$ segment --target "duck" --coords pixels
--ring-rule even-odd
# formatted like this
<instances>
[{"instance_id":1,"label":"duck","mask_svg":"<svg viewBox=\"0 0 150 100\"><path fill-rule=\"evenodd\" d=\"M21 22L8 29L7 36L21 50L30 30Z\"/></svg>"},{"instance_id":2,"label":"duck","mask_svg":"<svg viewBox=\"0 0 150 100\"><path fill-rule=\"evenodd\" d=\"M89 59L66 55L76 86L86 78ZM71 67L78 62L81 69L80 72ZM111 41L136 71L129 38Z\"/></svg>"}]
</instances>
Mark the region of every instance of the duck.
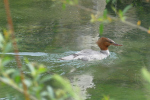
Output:
<instances>
[{"instance_id":1,"label":"duck","mask_svg":"<svg viewBox=\"0 0 150 100\"><path fill-rule=\"evenodd\" d=\"M74 54L64 57L60 58L62 60L81 60L86 61L101 60L107 58L110 54L109 49L108 51L108 47L111 45L116 46L123 46L120 44L118 44L114 42L114 41L110 39L105 37L100 37L102 38L99 38L97 42L96 42L98 46L100 49L100 51L96 51L91 49L85 49L78 52Z\"/></svg>"}]
</instances>

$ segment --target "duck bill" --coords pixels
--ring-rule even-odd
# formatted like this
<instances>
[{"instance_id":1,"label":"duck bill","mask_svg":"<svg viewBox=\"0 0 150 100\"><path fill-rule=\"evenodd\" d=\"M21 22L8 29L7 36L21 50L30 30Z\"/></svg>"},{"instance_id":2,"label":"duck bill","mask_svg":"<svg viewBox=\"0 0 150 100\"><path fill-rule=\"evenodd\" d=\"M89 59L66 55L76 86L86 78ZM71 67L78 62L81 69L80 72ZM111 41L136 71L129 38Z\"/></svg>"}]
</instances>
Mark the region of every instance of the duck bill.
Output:
<instances>
[{"instance_id":1,"label":"duck bill","mask_svg":"<svg viewBox=\"0 0 150 100\"><path fill-rule=\"evenodd\" d=\"M123 45L119 44L113 43L114 46L121 46Z\"/></svg>"}]
</instances>

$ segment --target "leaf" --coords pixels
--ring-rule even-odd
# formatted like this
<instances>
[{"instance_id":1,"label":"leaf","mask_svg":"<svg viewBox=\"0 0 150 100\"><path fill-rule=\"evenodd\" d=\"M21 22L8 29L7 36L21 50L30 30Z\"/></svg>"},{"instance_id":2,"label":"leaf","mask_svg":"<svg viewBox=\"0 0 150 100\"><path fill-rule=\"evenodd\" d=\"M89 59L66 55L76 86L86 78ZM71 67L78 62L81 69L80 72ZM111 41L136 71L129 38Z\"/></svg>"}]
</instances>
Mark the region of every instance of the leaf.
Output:
<instances>
[{"instance_id":1,"label":"leaf","mask_svg":"<svg viewBox=\"0 0 150 100\"><path fill-rule=\"evenodd\" d=\"M110 100L109 97L110 96L106 96L104 95L102 99L103 100Z\"/></svg>"},{"instance_id":2,"label":"leaf","mask_svg":"<svg viewBox=\"0 0 150 100\"><path fill-rule=\"evenodd\" d=\"M25 56L24 59L25 63L27 63L28 65L29 61Z\"/></svg>"},{"instance_id":3,"label":"leaf","mask_svg":"<svg viewBox=\"0 0 150 100\"><path fill-rule=\"evenodd\" d=\"M0 32L0 42L3 42L4 40L4 38L2 34Z\"/></svg>"},{"instance_id":4,"label":"leaf","mask_svg":"<svg viewBox=\"0 0 150 100\"><path fill-rule=\"evenodd\" d=\"M49 96L52 100L54 97L54 92L52 87L50 85L49 87L48 85L47 90L49 94Z\"/></svg>"},{"instance_id":5,"label":"leaf","mask_svg":"<svg viewBox=\"0 0 150 100\"><path fill-rule=\"evenodd\" d=\"M103 31L103 26L104 28L103 22L101 25L100 23L99 30L100 35L102 35Z\"/></svg>"},{"instance_id":6,"label":"leaf","mask_svg":"<svg viewBox=\"0 0 150 100\"><path fill-rule=\"evenodd\" d=\"M70 0L66 0L66 1L68 4Z\"/></svg>"},{"instance_id":7,"label":"leaf","mask_svg":"<svg viewBox=\"0 0 150 100\"><path fill-rule=\"evenodd\" d=\"M105 9L103 13L103 16L106 20L107 16L107 9Z\"/></svg>"},{"instance_id":8,"label":"leaf","mask_svg":"<svg viewBox=\"0 0 150 100\"><path fill-rule=\"evenodd\" d=\"M3 48L3 44L4 40L3 36L0 32L0 48Z\"/></svg>"},{"instance_id":9,"label":"leaf","mask_svg":"<svg viewBox=\"0 0 150 100\"><path fill-rule=\"evenodd\" d=\"M122 20L123 18L123 14L122 10L119 10L118 14L121 20L124 21Z\"/></svg>"},{"instance_id":10,"label":"leaf","mask_svg":"<svg viewBox=\"0 0 150 100\"><path fill-rule=\"evenodd\" d=\"M51 76L47 75L49 76L45 76L39 81L42 83L43 83L50 80L51 78L52 80L52 76Z\"/></svg>"},{"instance_id":11,"label":"leaf","mask_svg":"<svg viewBox=\"0 0 150 100\"><path fill-rule=\"evenodd\" d=\"M123 12L123 16L132 6L133 5L128 5L128 7L127 5L125 9L124 7L124 10L121 12Z\"/></svg>"},{"instance_id":12,"label":"leaf","mask_svg":"<svg viewBox=\"0 0 150 100\"><path fill-rule=\"evenodd\" d=\"M46 67L43 65L41 64L37 67L39 67L37 71L38 73L42 73L46 72Z\"/></svg>"},{"instance_id":13,"label":"leaf","mask_svg":"<svg viewBox=\"0 0 150 100\"><path fill-rule=\"evenodd\" d=\"M19 76L20 74L19 75L14 77L14 79L17 84L21 82L21 77Z\"/></svg>"},{"instance_id":14,"label":"leaf","mask_svg":"<svg viewBox=\"0 0 150 100\"><path fill-rule=\"evenodd\" d=\"M36 75L36 71L33 65L31 63L29 64L28 65L29 70L30 69L32 76L35 76Z\"/></svg>"},{"instance_id":15,"label":"leaf","mask_svg":"<svg viewBox=\"0 0 150 100\"><path fill-rule=\"evenodd\" d=\"M96 18L94 14L91 14L91 20L89 21L94 22L96 21Z\"/></svg>"},{"instance_id":16,"label":"leaf","mask_svg":"<svg viewBox=\"0 0 150 100\"><path fill-rule=\"evenodd\" d=\"M150 34L150 30L146 31L149 33L147 34Z\"/></svg>"},{"instance_id":17,"label":"leaf","mask_svg":"<svg viewBox=\"0 0 150 100\"><path fill-rule=\"evenodd\" d=\"M139 26L141 25L141 21L139 20L137 23L138 27Z\"/></svg>"},{"instance_id":18,"label":"leaf","mask_svg":"<svg viewBox=\"0 0 150 100\"><path fill-rule=\"evenodd\" d=\"M123 22L126 20L126 16L124 16L121 18L121 22L122 20Z\"/></svg>"},{"instance_id":19,"label":"leaf","mask_svg":"<svg viewBox=\"0 0 150 100\"><path fill-rule=\"evenodd\" d=\"M15 69L9 69L5 71L5 74L9 74L8 75L15 72Z\"/></svg>"},{"instance_id":20,"label":"leaf","mask_svg":"<svg viewBox=\"0 0 150 100\"><path fill-rule=\"evenodd\" d=\"M3 83L10 84L11 82L11 80L7 78L3 77L2 76L0 81L5 82Z\"/></svg>"},{"instance_id":21,"label":"leaf","mask_svg":"<svg viewBox=\"0 0 150 100\"><path fill-rule=\"evenodd\" d=\"M2 65L4 66L8 64L8 63L12 61L12 58L7 56L8 57L4 57L2 61Z\"/></svg>"},{"instance_id":22,"label":"leaf","mask_svg":"<svg viewBox=\"0 0 150 100\"><path fill-rule=\"evenodd\" d=\"M109 3L110 1L111 0L106 0L106 3Z\"/></svg>"},{"instance_id":23,"label":"leaf","mask_svg":"<svg viewBox=\"0 0 150 100\"><path fill-rule=\"evenodd\" d=\"M43 96L47 96L48 94L48 93L44 91L40 94Z\"/></svg>"},{"instance_id":24,"label":"leaf","mask_svg":"<svg viewBox=\"0 0 150 100\"><path fill-rule=\"evenodd\" d=\"M111 6L112 10L116 13L117 11L115 7L113 6Z\"/></svg>"},{"instance_id":25,"label":"leaf","mask_svg":"<svg viewBox=\"0 0 150 100\"><path fill-rule=\"evenodd\" d=\"M107 17L108 21L111 22L112 22L112 18L111 17Z\"/></svg>"},{"instance_id":26,"label":"leaf","mask_svg":"<svg viewBox=\"0 0 150 100\"><path fill-rule=\"evenodd\" d=\"M12 43L10 42L6 44L4 51L5 53L9 52L12 48Z\"/></svg>"},{"instance_id":27,"label":"leaf","mask_svg":"<svg viewBox=\"0 0 150 100\"><path fill-rule=\"evenodd\" d=\"M62 6L63 10L67 9L66 8L66 4L63 3Z\"/></svg>"},{"instance_id":28,"label":"leaf","mask_svg":"<svg viewBox=\"0 0 150 100\"><path fill-rule=\"evenodd\" d=\"M145 68L142 68L142 74L144 79L150 83L150 72L147 72L149 71Z\"/></svg>"},{"instance_id":29,"label":"leaf","mask_svg":"<svg viewBox=\"0 0 150 100\"><path fill-rule=\"evenodd\" d=\"M112 3L113 4L117 3L116 2L116 0L113 0Z\"/></svg>"},{"instance_id":30,"label":"leaf","mask_svg":"<svg viewBox=\"0 0 150 100\"><path fill-rule=\"evenodd\" d=\"M74 0L74 3L77 4L78 4L78 0Z\"/></svg>"},{"instance_id":31,"label":"leaf","mask_svg":"<svg viewBox=\"0 0 150 100\"><path fill-rule=\"evenodd\" d=\"M31 86L32 82L30 80L24 79L24 83L29 87Z\"/></svg>"}]
</instances>

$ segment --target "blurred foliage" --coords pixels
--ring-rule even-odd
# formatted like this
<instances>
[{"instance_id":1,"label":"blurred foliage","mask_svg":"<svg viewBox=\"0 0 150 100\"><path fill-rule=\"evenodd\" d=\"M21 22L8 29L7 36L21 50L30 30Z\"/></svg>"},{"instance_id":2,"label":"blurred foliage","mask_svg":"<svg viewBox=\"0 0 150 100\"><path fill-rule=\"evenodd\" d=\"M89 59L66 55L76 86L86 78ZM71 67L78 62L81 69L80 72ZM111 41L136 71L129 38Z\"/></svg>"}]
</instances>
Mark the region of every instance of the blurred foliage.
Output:
<instances>
[{"instance_id":1,"label":"blurred foliage","mask_svg":"<svg viewBox=\"0 0 150 100\"><path fill-rule=\"evenodd\" d=\"M106 3L111 5L111 9L114 11L117 16L113 17L114 16L109 15L107 9L104 10L103 15L99 17L97 14L93 15L95 14L91 14L91 22L100 22L99 30L99 34L102 35L104 26L103 24L108 23L115 21L119 21L118 20L132 27L135 27L140 29L148 33L150 33L150 30L145 28L139 25L142 25L138 22L137 24L132 24L134 23L129 22L126 20L127 18L125 15L132 6L133 8L133 6L141 4L142 1L141 0L137 0L129 1L119 0L119 2L126 2L128 4L125 8L121 10L121 9L118 10L116 6L114 5L116 5L118 1L116 0L106 0ZM55 1L62 3L63 6L62 6L65 10L67 4L68 5L72 5L77 7L86 11L91 11L93 13L97 13L97 11L95 11L92 9L87 8L82 6L77 3L80 1L76 0L52 0ZM146 0L146 2L149 2L149 0Z\"/></svg>"},{"instance_id":2,"label":"blurred foliage","mask_svg":"<svg viewBox=\"0 0 150 100\"><path fill-rule=\"evenodd\" d=\"M150 73L146 68L142 68L141 72L142 74L142 79L144 79L143 83L144 83L146 91L147 96L147 100L150 100Z\"/></svg>"},{"instance_id":3,"label":"blurred foliage","mask_svg":"<svg viewBox=\"0 0 150 100\"><path fill-rule=\"evenodd\" d=\"M62 3L62 8L65 9L67 5L77 5L78 4L78 0L51 0L59 3Z\"/></svg>"},{"instance_id":4,"label":"blurred foliage","mask_svg":"<svg viewBox=\"0 0 150 100\"><path fill-rule=\"evenodd\" d=\"M21 74L20 69L14 69L15 68L6 69L5 66L12 61L12 60L13 59L4 53L10 52L10 51L12 47L12 43L10 38L10 34L5 29L3 33L4 34L0 34L0 47L2 55L1 53L0 57L0 81L10 86L21 93L24 94L24 92L22 82L22 80L27 87L27 93L29 96L31 100L64 100L74 98L74 100L81 100L77 94L77 93L74 92L71 85L69 81L56 74L53 74L47 73L47 70L45 66L44 65L32 62L32 63L28 61L29 60L25 58L24 61L26 64L21 69L23 71L24 75L24 79L22 78L21 77L20 72ZM14 97L17 96L16 94Z\"/></svg>"}]
</instances>

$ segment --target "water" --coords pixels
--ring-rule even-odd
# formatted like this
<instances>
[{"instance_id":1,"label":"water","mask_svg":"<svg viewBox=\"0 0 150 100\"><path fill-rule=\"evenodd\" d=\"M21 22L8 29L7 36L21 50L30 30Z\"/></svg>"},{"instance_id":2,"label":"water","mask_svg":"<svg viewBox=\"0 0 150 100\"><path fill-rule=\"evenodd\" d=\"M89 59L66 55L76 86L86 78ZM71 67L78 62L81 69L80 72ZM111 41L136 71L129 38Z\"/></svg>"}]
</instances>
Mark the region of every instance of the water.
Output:
<instances>
[{"instance_id":1,"label":"water","mask_svg":"<svg viewBox=\"0 0 150 100\"><path fill-rule=\"evenodd\" d=\"M101 100L104 95L108 96L112 99L117 100L146 100L146 92L142 82L141 73L141 68L144 66L149 68L150 41L150 35L142 31L132 27L124 24L120 22L115 22L105 25L103 36L111 39L118 43L123 45L122 47L118 47L110 46L109 48L111 55L106 59L99 61L92 62L78 61L65 61L59 60L59 58L72 54L83 49L90 49L99 50L95 43L98 38L99 23L90 23L90 15L91 13L77 8L68 6L65 10L62 10L61 5L50 1L34 1L26 0L28 1L19 0L15 2L10 2L12 8L12 13L16 35L19 40L19 49L21 58L26 57L31 61L42 63L46 65L49 71L59 74L69 79L73 85L78 85L82 91L82 95L88 94L86 96L86 100ZM125 15L129 16L128 20L133 23L135 23L139 20L141 20L144 27L149 27L150 20L148 16L150 15L150 6L148 3L142 2L141 5L136 6L129 10L129 12ZM92 0L85 1L79 2L86 7L93 9L98 9L102 13L106 5L104 1ZM15 93L7 87L0 84L0 88L1 98L5 98L5 94L9 91L10 95ZM4 9L1 9L2 13L1 18L3 19L0 24L2 27L6 27L6 22L4 14ZM117 3L116 6L120 9L126 6L129 3L122 3L124 4ZM115 16L109 8L107 5L108 10L111 14ZM9 55L14 55L14 53L9 53Z\"/></svg>"}]
</instances>

